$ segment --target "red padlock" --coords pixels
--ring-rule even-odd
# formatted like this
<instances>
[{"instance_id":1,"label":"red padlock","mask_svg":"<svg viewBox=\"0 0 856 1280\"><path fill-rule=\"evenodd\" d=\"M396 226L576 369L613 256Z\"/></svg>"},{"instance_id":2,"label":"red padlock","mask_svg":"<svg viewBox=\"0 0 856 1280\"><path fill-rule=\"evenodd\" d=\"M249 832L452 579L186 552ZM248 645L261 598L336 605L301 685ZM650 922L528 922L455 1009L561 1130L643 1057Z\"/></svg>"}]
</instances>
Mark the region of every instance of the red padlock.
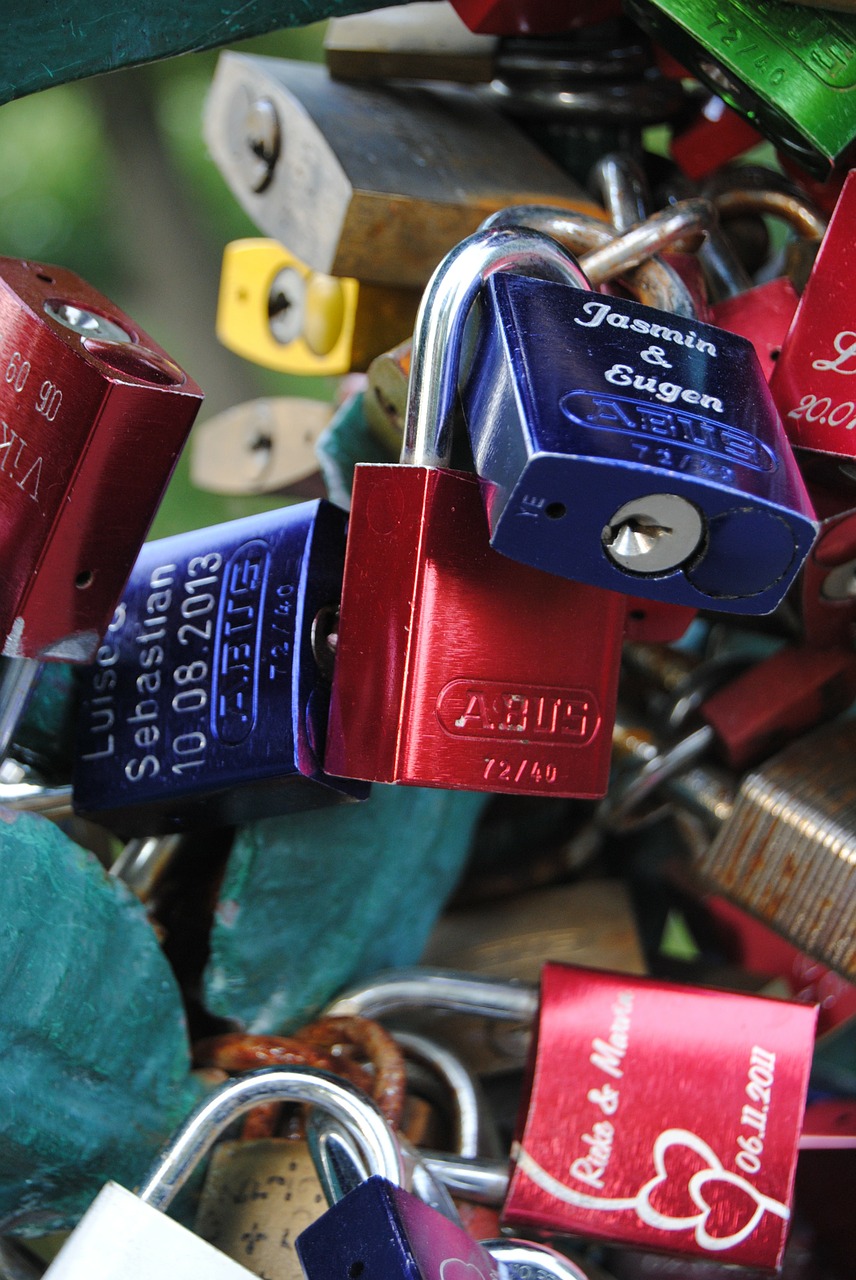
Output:
<instances>
[{"instance_id":1,"label":"red padlock","mask_svg":"<svg viewBox=\"0 0 856 1280\"><path fill-rule=\"evenodd\" d=\"M848 174L771 379L771 391L793 446L850 458L856 455L856 386L849 380L856 372L856 308L853 303L852 284L856 263L856 242L852 233L856 219L856 173Z\"/></svg>"},{"instance_id":2,"label":"red padlock","mask_svg":"<svg viewBox=\"0 0 856 1280\"><path fill-rule=\"evenodd\" d=\"M542 968L540 992L526 984L502 982L446 970L396 969L340 994L328 1012L388 1017L398 1010L432 1008L519 1024L534 1020L524 1091L508 1178L505 1164L430 1153L429 1168L451 1190L474 1189L486 1203L504 1202L503 1223L547 1235L583 1235L628 1247L773 1269L780 1263L788 1225L817 1014L817 1007L550 962Z\"/></svg>"},{"instance_id":3,"label":"red padlock","mask_svg":"<svg viewBox=\"0 0 856 1280\"><path fill-rule=\"evenodd\" d=\"M819 647L838 646L852 649L856 640L856 490L840 474L835 487L808 482L809 491L820 525L817 537L791 593L807 643Z\"/></svg>"},{"instance_id":4,"label":"red padlock","mask_svg":"<svg viewBox=\"0 0 856 1280\"><path fill-rule=\"evenodd\" d=\"M673 135L670 146L671 155L686 176L696 182L764 141L763 137L746 119L730 109L722 99L711 94L691 120Z\"/></svg>"},{"instance_id":5,"label":"red padlock","mask_svg":"<svg viewBox=\"0 0 856 1280\"><path fill-rule=\"evenodd\" d=\"M513 36L536 36L556 34L604 22L619 15L621 11L619 0L577 0L572 4L557 4L555 0L452 0L453 7L469 29L479 34Z\"/></svg>"},{"instance_id":6,"label":"red padlock","mask_svg":"<svg viewBox=\"0 0 856 1280\"><path fill-rule=\"evenodd\" d=\"M203 397L200 389L137 324L71 271L24 260L0 258L0 643L5 656L87 662L94 656Z\"/></svg>"},{"instance_id":7,"label":"red padlock","mask_svg":"<svg viewBox=\"0 0 856 1280\"><path fill-rule=\"evenodd\" d=\"M801 254L814 255L827 222L821 211L790 182L774 172L759 166L738 166L720 172L706 184L704 190L724 219L743 214L779 217L796 230L798 238L790 244ZM739 283L722 280L725 295L713 305L712 318L714 324L745 337L753 343L767 380L772 377L799 302L799 295L790 277L783 275L751 287L748 278L742 288Z\"/></svg>"},{"instance_id":8,"label":"red padlock","mask_svg":"<svg viewBox=\"0 0 856 1280\"><path fill-rule=\"evenodd\" d=\"M619 1243L718 1259L721 1263L777 1267L784 1250L817 1012L815 1007L548 963L542 973L540 1019L530 1061L531 1093L513 1152L514 1164L503 1221L540 1231L580 1234Z\"/></svg>"},{"instance_id":9,"label":"red padlock","mask_svg":"<svg viewBox=\"0 0 856 1280\"><path fill-rule=\"evenodd\" d=\"M711 694L699 707L700 718L715 732L717 752L731 768L742 770L782 748L795 737L847 710L856 696L856 655L851 648L813 648L806 646L785 646L772 655L757 663Z\"/></svg>"},{"instance_id":10,"label":"red padlock","mask_svg":"<svg viewBox=\"0 0 856 1280\"><path fill-rule=\"evenodd\" d=\"M324 768L346 777L462 789L573 797L602 796L607 785L625 598L610 592L559 579L516 563L492 550L477 476L446 469L451 440L451 417L465 320L483 278L497 269L539 272L585 288L585 277L554 241L525 229L478 232L449 254L430 281L416 322L403 460L416 459L417 465L362 464L356 467ZM416 408L423 410L422 425L416 426Z\"/></svg>"}]
</instances>

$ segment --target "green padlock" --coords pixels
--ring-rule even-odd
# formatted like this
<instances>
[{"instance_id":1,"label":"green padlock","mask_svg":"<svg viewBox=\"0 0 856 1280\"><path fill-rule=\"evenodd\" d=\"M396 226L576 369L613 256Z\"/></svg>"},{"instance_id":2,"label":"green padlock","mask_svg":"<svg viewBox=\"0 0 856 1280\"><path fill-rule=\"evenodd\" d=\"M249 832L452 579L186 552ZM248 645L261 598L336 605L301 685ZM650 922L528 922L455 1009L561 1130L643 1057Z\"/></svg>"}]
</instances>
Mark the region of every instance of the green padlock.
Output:
<instances>
[{"instance_id":1,"label":"green padlock","mask_svg":"<svg viewBox=\"0 0 856 1280\"><path fill-rule=\"evenodd\" d=\"M634 0L627 0L626 9L648 32L731 107L742 114L811 172L825 178L831 167L850 164L856 156L856 14L822 11L781 0Z\"/></svg>"}]
</instances>

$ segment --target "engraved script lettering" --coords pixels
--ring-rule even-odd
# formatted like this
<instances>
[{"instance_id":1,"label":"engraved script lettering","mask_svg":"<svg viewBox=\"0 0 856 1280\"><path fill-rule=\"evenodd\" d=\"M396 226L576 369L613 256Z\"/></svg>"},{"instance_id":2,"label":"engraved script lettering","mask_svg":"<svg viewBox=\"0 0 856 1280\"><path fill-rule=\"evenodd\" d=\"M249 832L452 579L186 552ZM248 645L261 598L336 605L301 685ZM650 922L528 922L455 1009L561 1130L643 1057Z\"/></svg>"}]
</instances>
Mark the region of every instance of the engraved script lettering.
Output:
<instances>
[{"instance_id":1,"label":"engraved script lettering","mask_svg":"<svg viewBox=\"0 0 856 1280\"><path fill-rule=\"evenodd\" d=\"M856 374L856 332L850 331L841 331L836 336L833 344L838 355L836 359L817 358L812 363L812 367L819 371L832 371L847 376ZM848 361L852 361L851 367L847 367Z\"/></svg>"}]
</instances>

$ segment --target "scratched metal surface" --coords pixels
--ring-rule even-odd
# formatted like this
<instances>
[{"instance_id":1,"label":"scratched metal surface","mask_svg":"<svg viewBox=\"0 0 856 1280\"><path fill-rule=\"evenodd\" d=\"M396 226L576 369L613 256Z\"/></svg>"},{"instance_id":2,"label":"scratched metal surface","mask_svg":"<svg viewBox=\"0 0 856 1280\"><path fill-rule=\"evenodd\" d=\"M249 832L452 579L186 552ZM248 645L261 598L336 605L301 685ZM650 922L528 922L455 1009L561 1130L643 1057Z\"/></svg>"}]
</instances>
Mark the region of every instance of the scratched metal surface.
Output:
<instances>
[{"instance_id":1,"label":"scratched metal surface","mask_svg":"<svg viewBox=\"0 0 856 1280\"><path fill-rule=\"evenodd\" d=\"M0 30L0 104L61 83L194 50L216 47L281 28L305 25L326 18L390 5L398 0L245 0L186 0L177 5L168 0L141 0L136 4L120 4L115 0L4 0Z\"/></svg>"}]
</instances>

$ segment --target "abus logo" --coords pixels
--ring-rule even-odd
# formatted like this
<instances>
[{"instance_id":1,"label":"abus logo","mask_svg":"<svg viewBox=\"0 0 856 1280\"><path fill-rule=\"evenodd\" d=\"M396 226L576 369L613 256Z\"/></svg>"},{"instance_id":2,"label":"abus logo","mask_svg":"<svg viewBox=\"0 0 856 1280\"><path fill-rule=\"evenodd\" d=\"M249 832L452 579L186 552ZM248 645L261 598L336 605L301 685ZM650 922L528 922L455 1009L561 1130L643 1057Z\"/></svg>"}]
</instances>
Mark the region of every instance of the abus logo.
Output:
<instances>
[{"instance_id":1,"label":"abus logo","mask_svg":"<svg viewBox=\"0 0 856 1280\"><path fill-rule=\"evenodd\" d=\"M556 689L540 687L514 688L507 684L460 679L447 683L437 699L436 710L441 726L449 735L509 741L549 742L556 745L583 746L591 741L599 729L601 717L597 699L591 691L583 689Z\"/></svg>"}]
</instances>

